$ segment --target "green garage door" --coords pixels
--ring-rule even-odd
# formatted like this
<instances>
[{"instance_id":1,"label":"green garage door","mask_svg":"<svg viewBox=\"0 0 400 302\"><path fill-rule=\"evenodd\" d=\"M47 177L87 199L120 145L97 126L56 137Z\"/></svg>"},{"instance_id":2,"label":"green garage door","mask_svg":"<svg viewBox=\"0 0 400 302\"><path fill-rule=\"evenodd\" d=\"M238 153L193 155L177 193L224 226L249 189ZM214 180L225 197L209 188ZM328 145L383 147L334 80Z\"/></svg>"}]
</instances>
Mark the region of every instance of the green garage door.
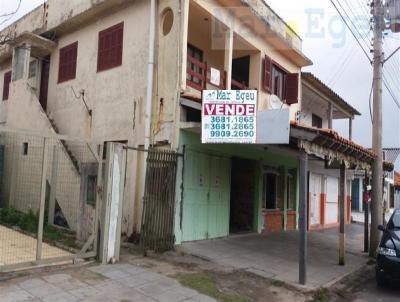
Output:
<instances>
[{"instance_id":1,"label":"green garage door","mask_svg":"<svg viewBox=\"0 0 400 302\"><path fill-rule=\"evenodd\" d=\"M182 229L183 233L183 241L191 241L222 237L229 235L229 215L230 193L230 174L231 160L228 158L220 157L190 150L187 150L185 158L184 186L183 219Z\"/></svg>"}]
</instances>

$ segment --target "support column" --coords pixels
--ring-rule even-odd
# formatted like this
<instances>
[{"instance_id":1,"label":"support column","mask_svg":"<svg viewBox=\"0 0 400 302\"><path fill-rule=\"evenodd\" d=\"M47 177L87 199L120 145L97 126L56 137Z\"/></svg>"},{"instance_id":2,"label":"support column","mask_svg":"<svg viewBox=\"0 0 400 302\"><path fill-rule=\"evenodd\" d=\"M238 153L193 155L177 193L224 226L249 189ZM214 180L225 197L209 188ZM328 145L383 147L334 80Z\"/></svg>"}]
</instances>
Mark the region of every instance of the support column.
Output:
<instances>
[{"instance_id":1,"label":"support column","mask_svg":"<svg viewBox=\"0 0 400 302\"><path fill-rule=\"evenodd\" d=\"M101 207L100 226L100 246L99 255L100 261L104 264L111 262L115 262L119 260L119 254L121 234L122 208L124 187L125 187L125 172L126 150L124 150L122 144L114 143L107 143L107 155L105 167L105 189L103 203Z\"/></svg>"},{"instance_id":2,"label":"support column","mask_svg":"<svg viewBox=\"0 0 400 302\"><path fill-rule=\"evenodd\" d=\"M365 177L363 183L363 191L362 200L364 211L364 252L367 253L369 252L369 195L368 191L369 179L368 172L365 172Z\"/></svg>"},{"instance_id":3,"label":"support column","mask_svg":"<svg viewBox=\"0 0 400 302\"><path fill-rule=\"evenodd\" d=\"M43 142L42 162L41 181L40 200L39 211L38 232L37 237L36 260L42 260L42 244L43 238L44 218L45 206L46 188L47 180L46 176L48 163L48 139L44 137Z\"/></svg>"},{"instance_id":4,"label":"support column","mask_svg":"<svg viewBox=\"0 0 400 302\"><path fill-rule=\"evenodd\" d=\"M58 147L56 144L53 148L53 158L52 169L50 185L49 210L48 208L48 224L50 225L54 225L54 218L56 202L56 196L58 177L58 166L59 158Z\"/></svg>"},{"instance_id":5,"label":"support column","mask_svg":"<svg viewBox=\"0 0 400 302\"><path fill-rule=\"evenodd\" d=\"M233 32L231 28L228 28L225 34L225 50L224 65L224 69L226 72L226 89L229 90L231 89L232 77L232 71L233 51Z\"/></svg>"},{"instance_id":6,"label":"support column","mask_svg":"<svg viewBox=\"0 0 400 302\"><path fill-rule=\"evenodd\" d=\"M328 128L331 129L333 128L333 107L332 103L329 103L328 114Z\"/></svg>"},{"instance_id":7,"label":"support column","mask_svg":"<svg viewBox=\"0 0 400 302\"><path fill-rule=\"evenodd\" d=\"M353 132L353 124L352 126L353 119L351 118L349 118L349 140L352 140Z\"/></svg>"},{"instance_id":8,"label":"support column","mask_svg":"<svg viewBox=\"0 0 400 302\"><path fill-rule=\"evenodd\" d=\"M339 237L340 235L339 241L340 239L339 256L339 265L345 265L345 231L346 209L346 195L347 197L346 190L346 167L344 161L341 165L340 170L340 185L339 183L340 191L340 201L339 199L340 205L340 232Z\"/></svg>"},{"instance_id":9,"label":"support column","mask_svg":"<svg viewBox=\"0 0 400 302\"><path fill-rule=\"evenodd\" d=\"M299 159L299 222L299 233L300 237L299 244L299 282L301 285L305 285L307 281L307 235L308 213L307 197L308 161L308 157L307 153L301 149Z\"/></svg>"},{"instance_id":10,"label":"support column","mask_svg":"<svg viewBox=\"0 0 400 302\"><path fill-rule=\"evenodd\" d=\"M287 220L288 198L289 198L288 193L287 186L288 188L288 169L285 165L283 168L283 200L284 204L283 213L283 224L285 232L287 229L287 224L288 218Z\"/></svg>"},{"instance_id":11,"label":"support column","mask_svg":"<svg viewBox=\"0 0 400 302\"><path fill-rule=\"evenodd\" d=\"M181 18L181 23L182 33L181 31L182 39L182 45L181 54L182 52L181 61L182 59L181 64L182 68L181 73L181 89L184 90L186 89L186 85L187 63L187 49L188 39L189 17L189 0L185 0L181 2L182 4L180 16Z\"/></svg>"}]
</instances>

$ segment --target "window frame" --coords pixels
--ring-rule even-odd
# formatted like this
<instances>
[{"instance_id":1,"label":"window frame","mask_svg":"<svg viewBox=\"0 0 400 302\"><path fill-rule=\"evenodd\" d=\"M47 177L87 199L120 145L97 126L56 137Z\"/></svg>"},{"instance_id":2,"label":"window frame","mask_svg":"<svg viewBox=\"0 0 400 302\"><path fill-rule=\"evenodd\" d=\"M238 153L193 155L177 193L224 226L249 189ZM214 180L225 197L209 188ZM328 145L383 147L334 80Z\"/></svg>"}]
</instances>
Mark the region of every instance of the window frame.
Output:
<instances>
[{"instance_id":1,"label":"window frame","mask_svg":"<svg viewBox=\"0 0 400 302\"><path fill-rule=\"evenodd\" d=\"M86 182L87 180L86 189L86 205L96 206L97 192L97 175L93 175L89 174L87 177ZM94 188L90 188L89 185L91 182L91 180L93 180L95 185L94 184ZM91 197L90 199L89 193L92 194L93 194L93 201ZM93 190L93 192L90 191Z\"/></svg>"},{"instance_id":2,"label":"window frame","mask_svg":"<svg viewBox=\"0 0 400 302\"><path fill-rule=\"evenodd\" d=\"M271 76L271 93L278 96L281 100L285 100L286 88L287 73L284 69L274 62L272 65ZM280 79L280 81L279 85L282 85L278 88L276 87L277 83L276 84L276 80L279 75ZM276 90L280 90L279 92Z\"/></svg>"},{"instance_id":3,"label":"window frame","mask_svg":"<svg viewBox=\"0 0 400 302\"><path fill-rule=\"evenodd\" d=\"M99 32L98 37L98 42L97 65L97 72L108 70L122 65L123 59L124 30L124 22L120 22ZM113 36L115 33L115 43L112 44ZM108 38L110 45L106 48L106 44ZM115 55L117 59L110 60ZM121 40L118 44L118 39L119 35Z\"/></svg>"},{"instance_id":4,"label":"window frame","mask_svg":"<svg viewBox=\"0 0 400 302\"><path fill-rule=\"evenodd\" d=\"M273 172L267 171L266 170L263 174L263 208L266 210L277 210L278 208L278 174ZM267 187L268 176L273 176L275 179L275 193L274 195L275 199L273 202L274 207L268 207L267 204L268 203L267 196L268 192Z\"/></svg>"},{"instance_id":5,"label":"window frame","mask_svg":"<svg viewBox=\"0 0 400 302\"><path fill-rule=\"evenodd\" d=\"M7 101L9 98L10 85L12 80L12 70L5 72L3 76L3 90L2 101Z\"/></svg>"},{"instance_id":6,"label":"window frame","mask_svg":"<svg viewBox=\"0 0 400 302\"><path fill-rule=\"evenodd\" d=\"M312 113L312 127L318 128L321 129L323 128L323 120L319 115Z\"/></svg>"},{"instance_id":7,"label":"window frame","mask_svg":"<svg viewBox=\"0 0 400 302\"><path fill-rule=\"evenodd\" d=\"M77 63L78 51L78 41L74 42L59 49L59 58L58 79L58 84L72 80L76 78ZM69 72L67 74L66 70Z\"/></svg>"}]
</instances>

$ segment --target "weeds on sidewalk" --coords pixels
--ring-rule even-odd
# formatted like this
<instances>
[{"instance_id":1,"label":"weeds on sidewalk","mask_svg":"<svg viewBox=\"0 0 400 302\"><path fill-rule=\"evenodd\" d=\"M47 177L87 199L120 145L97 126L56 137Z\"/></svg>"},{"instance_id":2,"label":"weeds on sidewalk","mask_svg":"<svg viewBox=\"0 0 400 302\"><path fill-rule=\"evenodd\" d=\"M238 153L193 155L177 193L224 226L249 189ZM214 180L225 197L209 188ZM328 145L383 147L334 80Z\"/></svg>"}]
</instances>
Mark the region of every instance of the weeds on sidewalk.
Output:
<instances>
[{"instance_id":1,"label":"weeds on sidewalk","mask_svg":"<svg viewBox=\"0 0 400 302\"><path fill-rule=\"evenodd\" d=\"M313 299L312 302L326 302L330 301L330 295L329 290L324 288L320 288L315 291L313 295Z\"/></svg>"},{"instance_id":2,"label":"weeds on sidewalk","mask_svg":"<svg viewBox=\"0 0 400 302\"><path fill-rule=\"evenodd\" d=\"M204 273L187 273L185 274L178 274L176 277L182 285L193 289L203 294L211 297L219 301L224 302L247 302L251 301L246 297L238 294L224 292L219 290L216 284L216 280L212 275Z\"/></svg>"}]
</instances>

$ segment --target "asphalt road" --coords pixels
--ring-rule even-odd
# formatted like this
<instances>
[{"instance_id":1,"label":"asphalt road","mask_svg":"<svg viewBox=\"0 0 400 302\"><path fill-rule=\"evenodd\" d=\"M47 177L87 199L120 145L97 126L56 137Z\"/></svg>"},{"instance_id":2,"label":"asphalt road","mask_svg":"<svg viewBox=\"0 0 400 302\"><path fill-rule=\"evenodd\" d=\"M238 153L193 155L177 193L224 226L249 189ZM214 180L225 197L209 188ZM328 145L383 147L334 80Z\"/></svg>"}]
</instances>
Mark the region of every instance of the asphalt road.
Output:
<instances>
[{"instance_id":1,"label":"asphalt road","mask_svg":"<svg viewBox=\"0 0 400 302\"><path fill-rule=\"evenodd\" d=\"M370 279L358 289L356 293L354 293L354 298L351 302L400 302L400 284L395 284L388 286L385 288L378 288L374 278Z\"/></svg>"}]
</instances>

